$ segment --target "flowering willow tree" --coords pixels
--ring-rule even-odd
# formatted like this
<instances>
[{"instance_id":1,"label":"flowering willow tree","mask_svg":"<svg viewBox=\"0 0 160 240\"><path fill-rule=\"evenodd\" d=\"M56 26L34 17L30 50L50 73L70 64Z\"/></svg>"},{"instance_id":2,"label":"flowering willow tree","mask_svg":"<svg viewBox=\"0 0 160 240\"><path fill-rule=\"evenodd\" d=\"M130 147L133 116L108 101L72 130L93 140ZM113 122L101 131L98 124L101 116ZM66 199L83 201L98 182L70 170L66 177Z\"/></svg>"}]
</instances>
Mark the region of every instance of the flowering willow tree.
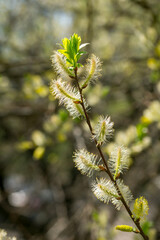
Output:
<instances>
[{"instance_id":1,"label":"flowering willow tree","mask_svg":"<svg viewBox=\"0 0 160 240\"><path fill-rule=\"evenodd\" d=\"M148 240L149 238L145 234L141 226L142 223L148 213L148 201L143 197L136 199L134 203L133 210L131 209L130 204L133 199L132 193L127 185L126 186L121 178L121 174L129 168L129 152L125 147L116 145L110 155L109 160L105 159L101 146L107 142L112 136L114 132L113 126L114 124L109 116L100 116L94 128L92 127L88 112L89 108L87 102L84 98L83 91L91 83L96 83L96 80L101 76L101 63L98 57L92 54L90 58L87 61L86 65L84 66L78 62L80 58L85 52L81 50L89 43L81 44L81 37L75 34L69 38L71 39L64 38L61 45L62 49L56 50L51 58L54 68L57 74L57 79L53 80L51 84L51 93L58 99L60 104L63 104L70 113L73 118L84 118L88 125L91 135L92 140L94 141L99 154L99 157L89 152L85 149L80 149L75 152L73 158L76 166L81 173L87 175L88 177L93 176L95 171L102 171L106 172L106 178L97 178L92 182L91 187L94 194L99 200L105 203L112 202L118 211L123 205L134 223L134 227L126 225L120 225L116 226L117 230L136 233L141 235L143 239ZM71 85L69 78L72 82L73 81Z\"/></svg>"}]
</instances>

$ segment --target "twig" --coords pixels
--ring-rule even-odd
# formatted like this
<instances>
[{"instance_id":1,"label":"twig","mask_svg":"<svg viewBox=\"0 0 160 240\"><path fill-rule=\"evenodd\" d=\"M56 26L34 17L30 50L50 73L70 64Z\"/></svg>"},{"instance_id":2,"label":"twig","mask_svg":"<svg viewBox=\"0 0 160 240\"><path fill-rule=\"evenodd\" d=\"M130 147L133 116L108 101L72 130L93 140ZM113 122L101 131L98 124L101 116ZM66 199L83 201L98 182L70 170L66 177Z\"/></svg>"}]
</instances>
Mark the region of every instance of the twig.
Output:
<instances>
[{"instance_id":1,"label":"twig","mask_svg":"<svg viewBox=\"0 0 160 240\"><path fill-rule=\"evenodd\" d=\"M98 144L96 138L94 141L98 150L99 153L101 157L103 162L106 169L106 173L107 173L110 179L114 184L117 191L120 197L120 200L124 206L128 213L130 217L134 223L137 227L140 233L144 240L149 240L149 238L143 231L140 225L140 222L134 218L133 214L130 208L126 202L117 184L116 180L114 180L113 176L109 168L106 160L101 149L101 146ZM93 136L93 129L88 115L85 107L84 102L82 91L82 89L80 87L78 80L77 72L77 68L75 68L75 78L80 95L81 99L81 105L83 109L86 120L87 123L91 133Z\"/></svg>"}]
</instances>

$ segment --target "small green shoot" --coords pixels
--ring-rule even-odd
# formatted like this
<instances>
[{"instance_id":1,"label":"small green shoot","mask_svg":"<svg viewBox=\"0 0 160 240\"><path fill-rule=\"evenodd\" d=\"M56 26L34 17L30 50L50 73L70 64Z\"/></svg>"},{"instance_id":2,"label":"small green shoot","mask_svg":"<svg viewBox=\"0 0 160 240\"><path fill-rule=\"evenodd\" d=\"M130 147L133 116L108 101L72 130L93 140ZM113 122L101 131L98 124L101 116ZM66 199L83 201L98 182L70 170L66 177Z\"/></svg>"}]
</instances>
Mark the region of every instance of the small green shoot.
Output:
<instances>
[{"instance_id":1,"label":"small green shoot","mask_svg":"<svg viewBox=\"0 0 160 240\"><path fill-rule=\"evenodd\" d=\"M71 70L73 70L78 67L82 67L83 65L79 63L78 62L81 56L86 53L85 51L81 51L81 49L89 44L90 43L87 43L81 44L81 37L74 33L70 38L71 39L65 38L62 40L62 44L59 45L62 46L63 49L59 49L58 51L66 57L66 62L68 63L70 71Z\"/></svg>"}]
</instances>

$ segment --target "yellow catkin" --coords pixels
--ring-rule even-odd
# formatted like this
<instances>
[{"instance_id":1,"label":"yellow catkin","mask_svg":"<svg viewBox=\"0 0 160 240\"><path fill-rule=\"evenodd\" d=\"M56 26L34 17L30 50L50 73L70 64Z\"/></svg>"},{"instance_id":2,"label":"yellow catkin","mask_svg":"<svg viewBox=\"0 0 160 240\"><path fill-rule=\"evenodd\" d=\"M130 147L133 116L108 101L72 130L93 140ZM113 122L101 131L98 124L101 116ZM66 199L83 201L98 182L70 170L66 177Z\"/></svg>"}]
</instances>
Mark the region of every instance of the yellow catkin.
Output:
<instances>
[{"instance_id":1,"label":"yellow catkin","mask_svg":"<svg viewBox=\"0 0 160 240\"><path fill-rule=\"evenodd\" d=\"M148 211L149 209L147 200L142 196L141 197L136 199L134 205L134 210L133 208L134 215L136 218L145 219L148 214Z\"/></svg>"},{"instance_id":2,"label":"yellow catkin","mask_svg":"<svg viewBox=\"0 0 160 240\"><path fill-rule=\"evenodd\" d=\"M56 83L57 87L61 93L61 94L66 96L66 97L75 101L79 101L79 99L77 99L72 96L64 90L58 82Z\"/></svg>"},{"instance_id":3,"label":"yellow catkin","mask_svg":"<svg viewBox=\"0 0 160 240\"><path fill-rule=\"evenodd\" d=\"M103 191L107 193L109 195L116 198L119 198L119 195L117 194L115 194L104 186L102 184L98 183L98 187Z\"/></svg>"},{"instance_id":4,"label":"yellow catkin","mask_svg":"<svg viewBox=\"0 0 160 240\"><path fill-rule=\"evenodd\" d=\"M117 230L123 231L126 232L132 232L133 231L133 227L126 225L118 225L114 228Z\"/></svg>"},{"instance_id":5,"label":"yellow catkin","mask_svg":"<svg viewBox=\"0 0 160 240\"><path fill-rule=\"evenodd\" d=\"M115 180L118 174L119 174L119 170L121 159L121 150L119 147L118 149L116 163L116 168L114 176L114 178Z\"/></svg>"},{"instance_id":6,"label":"yellow catkin","mask_svg":"<svg viewBox=\"0 0 160 240\"><path fill-rule=\"evenodd\" d=\"M82 84L81 88L85 88L89 83L95 81L101 74L101 62L99 60L99 58L98 58L94 55L92 53L91 58L89 58L87 62L88 62L86 68L88 71L87 70L88 74L85 77L84 83Z\"/></svg>"}]
</instances>

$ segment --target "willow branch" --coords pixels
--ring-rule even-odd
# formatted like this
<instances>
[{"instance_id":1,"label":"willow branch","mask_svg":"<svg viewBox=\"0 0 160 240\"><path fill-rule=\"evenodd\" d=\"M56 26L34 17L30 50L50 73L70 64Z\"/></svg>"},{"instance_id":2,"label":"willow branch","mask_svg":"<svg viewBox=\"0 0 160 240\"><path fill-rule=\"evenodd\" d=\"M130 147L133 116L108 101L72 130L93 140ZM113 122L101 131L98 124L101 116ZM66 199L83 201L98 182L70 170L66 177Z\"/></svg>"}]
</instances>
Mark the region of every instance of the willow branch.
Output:
<instances>
[{"instance_id":1,"label":"willow branch","mask_svg":"<svg viewBox=\"0 0 160 240\"><path fill-rule=\"evenodd\" d=\"M140 225L140 222L134 218L133 214L130 208L126 202L117 184L116 180L114 180L113 176L109 168L106 160L103 153L100 145L98 144L96 139L94 139L94 141L96 145L96 147L102 159L103 163L105 167L106 172L108 175L110 179L114 184L120 197L120 200L124 206L128 213L130 217L138 229L139 230L139 234L143 237L144 240L149 240L148 236L144 233ZM77 72L77 68L75 68L75 78L80 95L81 99L81 105L83 109L86 121L90 130L91 134L94 135L92 126L88 115L85 107L84 102L82 91L82 89L80 87L78 80Z\"/></svg>"}]
</instances>

